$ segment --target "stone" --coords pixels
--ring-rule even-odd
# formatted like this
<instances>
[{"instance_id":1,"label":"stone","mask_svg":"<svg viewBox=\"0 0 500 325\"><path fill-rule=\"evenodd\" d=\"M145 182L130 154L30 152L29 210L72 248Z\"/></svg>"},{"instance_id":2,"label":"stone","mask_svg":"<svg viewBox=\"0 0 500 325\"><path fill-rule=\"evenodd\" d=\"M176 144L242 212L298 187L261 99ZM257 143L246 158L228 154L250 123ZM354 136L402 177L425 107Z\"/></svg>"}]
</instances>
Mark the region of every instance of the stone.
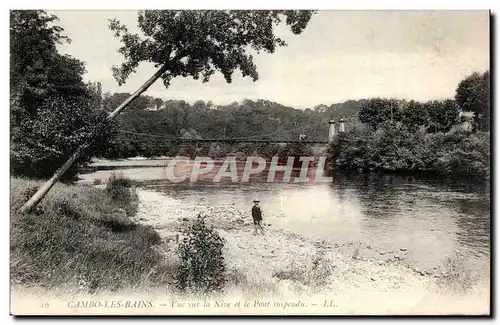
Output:
<instances>
[{"instance_id":1,"label":"stone","mask_svg":"<svg viewBox=\"0 0 500 325\"><path fill-rule=\"evenodd\" d=\"M400 248L400 251L406 251L408 249L404 248Z\"/></svg>"}]
</instances>

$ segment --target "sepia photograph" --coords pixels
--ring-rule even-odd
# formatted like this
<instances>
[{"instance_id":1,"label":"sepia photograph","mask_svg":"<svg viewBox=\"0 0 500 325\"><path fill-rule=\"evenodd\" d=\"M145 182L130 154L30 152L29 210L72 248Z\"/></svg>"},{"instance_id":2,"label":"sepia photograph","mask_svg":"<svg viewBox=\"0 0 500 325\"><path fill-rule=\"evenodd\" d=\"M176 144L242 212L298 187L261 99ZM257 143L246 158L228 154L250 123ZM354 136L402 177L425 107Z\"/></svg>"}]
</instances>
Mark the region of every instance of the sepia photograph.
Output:
<instances>
[{"instance_id":1,"label":"sepia photograph","mask_svg":"<svg viewBox=\"0 0 500 325\"><path fill-rule=\"evenodd\" d=\"M9 255L10 313L14 316L88 316L92 315L263 316L373 316L491 316L491 194L490 41L491 11L485 10L9 10L9 96L10 176Z\"/></svg>"}]
</instances>

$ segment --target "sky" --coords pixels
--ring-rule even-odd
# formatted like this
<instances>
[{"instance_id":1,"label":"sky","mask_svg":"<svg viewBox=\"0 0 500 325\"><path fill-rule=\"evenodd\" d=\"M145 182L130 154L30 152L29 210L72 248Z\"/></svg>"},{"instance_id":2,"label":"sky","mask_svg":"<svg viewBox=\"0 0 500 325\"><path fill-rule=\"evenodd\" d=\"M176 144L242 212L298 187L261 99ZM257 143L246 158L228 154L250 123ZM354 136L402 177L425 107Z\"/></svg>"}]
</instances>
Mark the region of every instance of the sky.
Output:
<instances>
[{"instance_id":1,"label":"sky","mask_svg":"<svg viewBox=\"0 0 500 325\"><path fill-rule=\"evenodd\" d=\"M386 97L424 101L438 99L453 98L458 83L470 73L487 71L490 65L489 32L489 11L332 11L324 10L315 14L302 34L294 35L284 26L276 27L276 33L287 41L288 46L280 48L273 54L259 54L254 58L259 72L259 79L255 82L236 73L231 84L227 84L221 74L214 75L209 83L181 77L173 80L167 90L159 79L145 94L164 99L182 99L191 103L200 99L222 105L245 99L266 99L298 108L311 108L317 105L337 103L352 99L375 97ZM137 32L137 11L48 11L60 17L59 24L73 42L59 46L60 51L71 55L85 62L87 71L85 80L102 82L103 92L133 92L155 72L154 67L146 63L141 65L124 85L118 86L111 73L111 66L121 64L123 57L117 51L121 45L108 28L108 19L117 18L131 30Z\"/></svg>"}]
</instances>

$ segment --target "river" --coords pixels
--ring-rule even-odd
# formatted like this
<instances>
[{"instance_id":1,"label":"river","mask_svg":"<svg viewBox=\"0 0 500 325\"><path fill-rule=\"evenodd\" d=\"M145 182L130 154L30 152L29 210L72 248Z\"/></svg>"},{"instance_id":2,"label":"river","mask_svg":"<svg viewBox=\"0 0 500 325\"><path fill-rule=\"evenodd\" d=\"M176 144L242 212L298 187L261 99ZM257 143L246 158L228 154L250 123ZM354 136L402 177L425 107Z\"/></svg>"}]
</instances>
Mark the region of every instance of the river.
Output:
<instances>
[{"instance_id":1,"label":"river","mask_svg":"<svg viewBox=\"0 0 500 325\"><path fill-rule=\"evenodd\" d=\"M117 166L107 168L101 164L99 170L81 175L84 180L91 181L96 178L105 179L113 172L121 172L132 179L140 181L141 187L154 190L183 201L187 206L202 203L216 206L233 205L240 209L250 210L254 199L259 199L263 211L264 221L271 228L288 230L312 239L325 239L333 243L356 242L375 246L387 251L404 250L410 263L426 269L438 266L457 250L466 256L468 265L476 272L489 275L490 251L490 196L489 187L457 181L438 181L409 176L383 175L334 175L331 183L295 183L267 182L264 176L255 176L247 183L213 182L204 177L195 182L172 183L165 180L165 169L160 167L138 167L128 168Z\"/></svg>"}]
</instances>

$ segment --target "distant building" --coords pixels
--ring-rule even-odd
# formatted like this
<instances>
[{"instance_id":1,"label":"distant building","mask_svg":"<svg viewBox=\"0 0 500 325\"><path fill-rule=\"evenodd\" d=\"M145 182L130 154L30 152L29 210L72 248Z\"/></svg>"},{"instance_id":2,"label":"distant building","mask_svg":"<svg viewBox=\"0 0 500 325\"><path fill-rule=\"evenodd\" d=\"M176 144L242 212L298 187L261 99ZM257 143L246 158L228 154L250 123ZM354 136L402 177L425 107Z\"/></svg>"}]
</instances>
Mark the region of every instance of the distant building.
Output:
<instances>
[{"instance_id":1,"label":"distant building","mask_svg":"<svg viewBox=\"0 0 500 325\"><path fill-rule=\"evenodd\" d=\"M459 114L460 124L459 122L461 129L472 131L474 124L474 112L466 111L461 111Z\"/></svg>"},{"instance_id":2,"label":"distant building","mask_svg":"<svg viewBox=\"0 0 500 325\"><path fill-rule=\"evenodd\" d=\"M145 110L150 111L158 111L163 109L167 106L164 104L162 105L156 104L149 106L145 108Z\"/></svg>"},{"instance_id":3,"label":"distant building","mask_svg":"<svg viewBox=\"0 0 500 325\"><path fill-rule=\"evenodd\" d=\"M213 104L214 103L209 102L206 107L209 109L218 110L219 108L218 106Z\"/></svg>"}]
</instances>

